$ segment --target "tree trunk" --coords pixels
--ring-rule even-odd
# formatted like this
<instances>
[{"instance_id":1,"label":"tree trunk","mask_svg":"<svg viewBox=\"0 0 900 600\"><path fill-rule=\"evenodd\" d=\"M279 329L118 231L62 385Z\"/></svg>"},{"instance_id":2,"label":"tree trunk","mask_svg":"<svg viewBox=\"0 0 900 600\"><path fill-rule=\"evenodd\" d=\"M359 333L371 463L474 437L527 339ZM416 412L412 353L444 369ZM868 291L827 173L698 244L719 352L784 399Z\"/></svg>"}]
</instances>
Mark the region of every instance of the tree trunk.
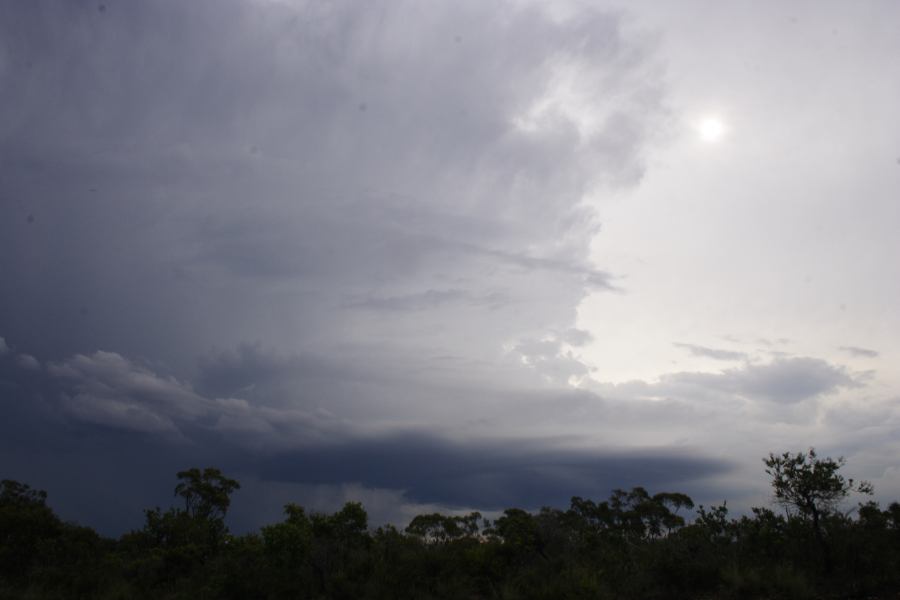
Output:
<instances>
[{"instance_id":1,"label":"tree trunk","mask_svg":"<svg viewBox=\"0 0 900 600\"><path fill-rule=\"evenodd\" d=\"M824 537L821 526L819 510L811 502L811 514L813 521L814 533L823 558L824 573L829 576L833 570L833 566L830 553L830 549Z\"/></svg>"}]
</instances>

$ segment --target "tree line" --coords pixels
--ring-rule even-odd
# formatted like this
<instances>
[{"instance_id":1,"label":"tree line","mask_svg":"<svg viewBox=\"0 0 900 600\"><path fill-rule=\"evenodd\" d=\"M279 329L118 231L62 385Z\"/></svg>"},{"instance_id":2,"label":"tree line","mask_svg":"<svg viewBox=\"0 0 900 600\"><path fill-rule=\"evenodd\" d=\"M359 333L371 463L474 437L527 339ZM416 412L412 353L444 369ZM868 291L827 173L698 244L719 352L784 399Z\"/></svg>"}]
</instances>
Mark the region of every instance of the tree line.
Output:
<instances>
[{"instance_id":1,"label":"tree line","mask_svg":"<svg viewBox=\"0 0 900 600\"><path fill-rule=\"evenodd\" d=\"M47 504L47 493L11 479L0 482L0 598L99 598L346 599L676 598L888 598L900 591L900 505L896 501L884 509L872 501L844 506L851 493L872 494L871 485L842 477L843 459L820 458L812 448L806 453L771 454L764 461L773 486L774 507L756 507L748 515L730 516L726 505L696 507L689 496L675 492L652 493L641 487L615 491L604 501L573 497L567 509L544 507L535 513L512 507L492 521L475 512L466 515L424 514L415 517L404 530L388 525L372 529L362 504L351 502L333 514L310 512L295 504L285 506L283 520L244 535L232 535L224 523L233 493L241 485L215 468L179 471L173 495L180 501L170 509L146 509L144 526L115 539L103 537L90 528L60 520Z\"/></svg>"}]
</instances>

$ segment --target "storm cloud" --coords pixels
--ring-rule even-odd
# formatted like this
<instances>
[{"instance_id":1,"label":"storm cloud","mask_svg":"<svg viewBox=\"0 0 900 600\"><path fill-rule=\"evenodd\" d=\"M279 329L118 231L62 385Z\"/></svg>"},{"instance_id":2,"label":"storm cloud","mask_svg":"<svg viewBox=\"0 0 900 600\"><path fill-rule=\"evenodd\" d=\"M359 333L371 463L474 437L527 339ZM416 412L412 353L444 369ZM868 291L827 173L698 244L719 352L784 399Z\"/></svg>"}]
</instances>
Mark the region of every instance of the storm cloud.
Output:
<instances>
[{"instance_id":1,"label":"storm cloud","mask_svg":"<svg viewBox=\"0 0 900 600\"><path fill-rule=\"evenodd\" d=\"M566 505L572 496L606 496L613 488L648 485L655 489L708 487L711 479L733 469L731 461L682 446L625 447L583 434L564 435L496 436L472 433L460 437L464 422L369 429L321 410L302 408L302 402L279 401L279 382L285 377L302 385L312 376L298 367L306 362L300 358L275 357L250 346L211 359L204 364L204 378L225 370L234 378L226 386L236 386L249 398L204 396L191 383L161 375L120 355L101 351L49 363L43 376L6 359L0 377L5 386L5 412L15 420L3 426L18 434L4 437L0 454L8 460L24 451L31 455L28 468L37 481L55 481L63 513L72 515L69 503L89 501L88 491L59 479L64 470L101 470L133 489L118 501L133 512L108 514L93 509L74 514L91 517L104 532L136 526L140 493L166 503L164 469L179 469L179 461L214 461L223 468L266 485L286 483L330 487L359 485L361 489L394 493L397 506L392 516L415 505L496 510L513 505L531 508ZM52 433L55 438L35 454L26 441ZM260 516L244 514L235 525L244 529L257 526ZM561 400L547 396L531 409L542 413ZM55 462L48 459L59 451L67 455ZM603 404L589 394L583 401ZM569 410L578 411L583 402L574 402Z\"/></svg>"},{"instance_id":2,"label":"storm cloud","mask_svg":"<svg viewBox=\"0 0 900 600\"><path fill-rule=\"evenodd\" d=\"M559 440L514 440L456 443L418 434L407 434L378 439L357 440L303 449L269 459L261 470L263 477L283 480L329 484L357 482L373 488L403 490L407 499L421 503L437 503L458 507L482 507L491 511L518 505L533 509L543 506L565 506L573 495L605 497L615 488L636 486L650 481L655 488L690 485L695 481L726 472L732 467L725 461L697 456L671 449L650 449L642 451L628 451L560 446Z\"/></svg>"},{"instance_id":3,"label":"storm cloud","mask_svg":"<svg viewBox=\"0 0 900 600\"><path fill-rule=\"evenodd\" d=\"M369 341L417 353L443 335L442 346L492 349L499 342L569 327L576 304L591 290L613 288L613 276L589 263L586 250L599 223L583 200L591 188L626 186L640 180L645 146L663 115L662 85L654 75L649 41L624 37L617 14L592 11L564 21L529 5L484 6L479 3L449 3L424 10L413 3L388 3L362 10L349 4L239 2L191 3L110 4L102 13L88 2L5 7L3 57L3 137L3 271L16 292L0 299L0 325L7 336L28 340L34 352L71 354L95 349L163 358L180 371L200 354L258 340L288 352ZM360 313L361 307L394 313L375 318ZM562 97L548 91L558 81L566 86ZM591 98L590 114L580 108Z\"/></svg>"},{"instance_id":4,"label":"storm cloud","mask_svg":"<svg viewBox=\"0 0 900 600\"><path fill-rule=\"evenodd\" d=\"M855 203L796 189L818 180L784 162L761 126L756 154L703 152L685 142L688 105L716 91L695 75L713 69L723 89L738 89L718 62L754 55L745 47L686 58L677 41L728 30L703 21L754 22L693 7L675 15L667 6L529 2L340 2L248 0L104 2L50 0L0 5L0 440L2 473L48 488L63 514L114 532L140 525L140 495L165 503L175 469L213 464L252 482L248 489L361 490L404 504L395 514L409 516L412 506L491 508L565 503L570 495L599 495L630 485L755 494L741 487L763 451L825 439L855 444L861 434L820 416L848 414L863 399L869 414L894 414L882 381L843 364L861 359L880 369L893 358L888 344L842 318L890 294L866 286L886 281L880 246L843 254L821 244L882 240L877 229L895 221L872 189L827 185L865 199L874 224L839 213ZM746 96L782 111L784 102L752 95L784 87L753 79ZM827 327L793 328L809 314L834 324L834 342L815 337ZM779 166L741 180L730 165L760 165L769 156ZM825 156L813 172L835 174L848 160ZM777 78L784 56L759 53ZM833 271L840 286L818 291ZM759 349L762 338L788 342ZM790 140L819 138L797 131Z\"/></svg>"}]
</instances>

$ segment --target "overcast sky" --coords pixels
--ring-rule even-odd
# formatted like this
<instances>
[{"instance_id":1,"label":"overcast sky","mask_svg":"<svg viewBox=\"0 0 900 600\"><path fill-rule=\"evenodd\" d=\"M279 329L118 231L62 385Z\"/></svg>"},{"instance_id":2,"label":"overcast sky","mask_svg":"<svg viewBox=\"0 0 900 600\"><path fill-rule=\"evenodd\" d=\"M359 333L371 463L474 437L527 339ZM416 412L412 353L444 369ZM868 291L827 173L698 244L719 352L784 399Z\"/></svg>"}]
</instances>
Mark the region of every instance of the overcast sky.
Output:
<instances>
[{"instance_id":1,"label":"overcast sky","mask_svg":"<svg viewBox=\"0 0 900 600\"><path fill-rule=\"evenodd\" d=\"M884 2L513 2L333 2L296 0L76 1L0 3L0 475L47 489L59 514L116 534L141 525L143 507L170 502L175 470L216 465L244 484L233 503L232 523L239 531L275 520L289 500L324 511L361 499L377 522L401 522L423 510L565 507L572 494L603 499L614 486L687 492L702 503L727 501L737 511L771 501L762 456L814 446L823 454L847 456L847 475L871 480L881 501L900 499L900 74L900 4Z\"/></svg>"}]
</instances>

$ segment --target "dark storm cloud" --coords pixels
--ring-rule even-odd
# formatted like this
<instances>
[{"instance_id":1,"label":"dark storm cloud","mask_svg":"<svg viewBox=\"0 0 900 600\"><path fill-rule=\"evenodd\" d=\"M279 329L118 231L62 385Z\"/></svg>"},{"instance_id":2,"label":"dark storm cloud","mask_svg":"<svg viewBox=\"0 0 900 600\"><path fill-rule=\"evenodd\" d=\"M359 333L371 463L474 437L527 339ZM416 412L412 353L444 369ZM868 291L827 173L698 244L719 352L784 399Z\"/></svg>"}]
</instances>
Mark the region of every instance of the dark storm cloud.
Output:
<instances>
[{"instance_id":1,"label":"dark storm cloud","mask_svg":"<svg viewBox=\"0 0 900 600\"><path fill-rule=\"evenodd\" d=\"M685 343L673 343L674 346L688 350L692 356L705 357L720 360L727 360L731 361L738 360L746 360L748 357L746 353L713 348Z\"/></svg>"},{"instance_id":2,"label":"dark storm cloud","mask_svg":"<svg viewBox=\"0 0 900 600\"><path fill-rule=\"evenodd\" d=\"M99 351L89 355L76 355L48 365L47 372L56 390L50 400L70 422L157 435L176 443L203 443L237 445L256 447L284 445L294 438L315 439L330 436L336 424L326 415L307 410L301 398L291 397L294 402L286 403L282 386L299 385L309 389L316 379L335 380L338 373L321 372L321 365L299 358L286 359L267 356L252 347L243 346L234 354L223 354L204 363L200 389L206 391L229 390L234 394L206 395L195 390L192 384L158 372L116 353Z\"/></svg>"},{"instance_id":3,"label":"dark storm cloud","mask_svg":"<svg viewBox=\"0 0 900 600\"><path fill-rule=\"evenodd\" d=\"M251 394L260 388L265 388L282 381L287 381L293 383L318 379L330 381L353 376L344 368L315 355L291 356L283 356L263 349L260 344L249 344L245 343L232 350L219 352L204 357L200 360L198 373L194 383L198 391L209 396L227 397Z\"/></svg>"},{"instance_id":4,"label":"dark storm cloud","mask_svg":"<svg viewBox=\"0 0 900 600\"><path fill-rule=\"evenodd\" d=\"M2 477L22 481L49 492L49 503L66 519L74 519L98 528L104 533L117 535L141 524L143 509L169 500L172 474L193 458L196 448L174 447L164 439L129 430L101 426L74 420L60 409L59 401L61 390L58 379L48 376L46 372L19 367L10 355L0 356L0 407L3 417L0 421L0 471Z\"/></svg>"},{"instance_id":5,"label":"dark storm cloud","mask_svg":"<svg viewBox=\"0 0 900 600\"><path fill-rule=\"evenodd\" d=\"M854 357L873 358L878 357L880 353L874 350L852 346L842 346L838 349L849 354Z\"/></svg>"},{"instance_id":6,"label":"dark storm cloud","mask_svg":"<svg viewBox=\"0 0 900 600\"><path fill-rule=\"evenodd\" d=\"M312 413L323 415L339 415L347 424L359 419L362 411L368 419L378 412L378 404L400 394L412 395L421 388L423 382L416 382L415 371L432 360L429 356L400 361L383 348L347 349L343 356L325 355L309 352L290 354L277 353L258 344L241 344L236 349L212 353L202 358L195 377L191 379L190 388L206 398L228 398L230 402L246 402L248 409L263 409L275 411L273 415ZM291 421L279 416L276 420L282 426ZM390 417L399 421L404 415L398 414Z\"/></svg>"},{"instance_id":7,"label":"dark storm cloud","mask_svg":"<svg viewBox=\"0 0 900 600\"><path fill-rule=\"evenodd\" d=\"M65 410L65 393L75 394L57 378L0 361L0 409L4 417L0 422L0 472L3 478L15 479L48 491L50 505L64 518L95 527L102 533L115 536L143 525L143 509L156 505L167 506L171 503L176 472L192 465L220 465L234 472L240 468L245 451L222 443L201 444L183 437L174 440L166 428L153 429L146 421L135 425L125 416L111 419L108 412L90 415Z\"/></svg>"},{"instance_id":8,"label":"dark storm cloud","mask_svg":"<svg viewBox=\"0 0 900 600\"><path fill-rule=\"evenodd\" d=\"M538 440L470 441L459 443L421 434L412 433L377 439L351 440L299 449L267 461L261 472L264 477L276 481L293 481L329 484L356 482L372 487L404 490L407 497L416 502L431 502L454 506L498 509L515 505L533 508L547 505L562 506L574 495L605 497L613 488L644 485L657 489L688 484L692 481L728 472L729 463L680 452L676 449L619 452L594 449L560 447L557 440Z\"/></svg>"},{"instance_id":9,"label":"dark storm cloud","mask_svg":"<svg viewBox=\"0 0 900 600\"><path fill-rule=\"evenodd\" d=\"M410 445L441 457L446 464L471 462L472 455L448 442L429 447L422 439L459 432L545 376L557 381L586 372L567 347L585 344L590 335L572 329L578 304L590 290L614 290L615 276L591 264L589 247L600 223L584 201L589 192L632 185L641 178L648 143L666 113L650 40L624 31L619 16L588 9L562 20L533 5L471 3L297 3L200 0L188 3L109 3L103 12L90 1L0 4L0 271L6 293L0 294L4 471L26 479L30 469L52 493L61 480L73 514L98 516L69 474L96 467L123 488L102 490L112 506L141 475L127 472L129 460L156 482L197 461L250 470L272 452L292 452L300 441L322 447L322 462L338 468L340 457L364 448L371 435L406 428L416 431ZM503 459L511 487L538 498L570 471L577 480L598 464L564 453L529 493L526 466L487 441ZM463 498L466 492L436 487L407 478L405 485L423 496ZM91 469L94 484L105 478Z\"/></svg>"},{"instance_id":10,"label":"dark storm cloud","mask_svg":"<svg viewBox=\"0 0 900 600\"><path fill-rule=\"evenodd\" d=\"M40 369L40 364L35 357L28 354L19 354L16 358L16 362L19 367L32 370L36 370Z\"/></svg>"},{"instance_id":11,"label":"dark storm cloud","mask_svg":"<svg viewBox=\"0 0 900 600\"><path fill-rule=\"evenodd\" d=\"M335 284L374 276L389 281L408 277L432 264L453 260L493 264L509 272L528 274L535 272L575 277L579 281L594 288L613 289L610 274L590 267L584 259L535 257L522 252L508 251L428 232L429 225L420 221L411 229L405 229L396 218L406 207L388 210L391 199L380 199L378 209L364 204L338 202L329 209L336 214L325 217L312 214L284 215L282 222L270 223L270 216L247 214L240 221L204 225L198 238L203 244L197 258L205 263L218 264L235 274L251 278L315 277L329 280ZM457 233L463 240L482 230L488 235L509 235L498 226L473 228L462 222ZM430 215L421 207L415 213L436 224L444 221L442 228L452 224L452 219L438 212ZM338 225L341 232L339 237L333 236Z\"/></svg>"},{"instance_id":12,"label":"dark storm cloud","mask_svg":"<svg viewBox=\"0 0 900 600\"><path fill-rule=\"evenodd\" d=\"M436 308L444 304L463 301L471 303L474 299L462 290L453 289L439 290L430 289L423 292L397 296L379 297L369 297L361 300L350 302L348 306L354 308L364 308L374 310L400 311L425 310Z\"/></svg>"},{"instance_id":13,"label":"dark storm cloud","mask_svg":"<svg viewBox=\"0 0 900 600\"><path fill-rule=\"evenodd\" d=\"M208 397L195 392L192 385L154 371L114 353L99 352L48 362L45 373L19 367L9 355L0 359L3 411L12 418L0 427L0 466L6 476L23 479L51 490L51 501L66 517L76 518L112 533L140 525L140 511L153 503L169 504L173 473L189 465L215 464L229 472L273 481L320 485L360 484L367 488L401 491L403 501L493 509L516 504L522 506L565 505L571 495L603 497L613 488L643 485L656 489L677 488L729 471L729 463L676 448L613 450L584 445L584 440L563 437L503 438L483 437L456 442L434 425L373 436L358 433L321 415L304 414L293 408L274 409L240 400ZM228 387L256 381L263 387L293 371L302 360L272 356L250 346L209 359L205 367L208 377L231 366L241 377L228 383ZM117 510L103 510L97 502L112 501ZM260 436L278 441L261 447ZM238 523L241 528L254 528L259 522ZM116 486L109 486L107 478L115 478Z\"/></svg>"},{"instance_id":14,"label":"dark storm cloud","mask_svg":"<svg viewBox=\"0 0 900 600\"><path fill-rule=\"evenodd\" d=\"M447 2L424 10L414 2L375 5L224 2L118 4L101 14L88 2L6 4L1 9L0 94L6 110L0 118L3 170L0 269L18 294L0 296L0 329L18 339L28 339L34 352L60 356L97 348L166 360L183 377L198 354L256 339L290 352L307 350L323 339L350 345L375 333L381 342L414 353L435 340L434 330L466 331L469 347L444 347L455 355L570 326L574 307L590 289L613 289L612 276L588 263L588 245L598 223L581 201L588 189L629 184L641 176L645 145L662 114L662 88L649 65L647 40L623 37L618 16L589 10L572 19L553 19L536 7ZM370 307L398 307L389 324L357 314L352 329L345 327L345 309L368 302ZM421 305L443 307L439 321L421 313ZM498 316L496 307L510 303L518 309ZM552 96L557 81L567 86L563 97ZM587 117L572 107L590 101ZM463 30L466 43L452 41Z\"/></svg>"},{"instance_id":15,"label":"dark storm cloud","mask_svg":"<svg viewBox=\"0 0 900 600\"><path fill-rule=\"evenodd\" d=\"M152 433L175 432L179 429L175 422L198 419L211 408L207 400L193 393L188 386L172 378L165 378L115 353L99 351L91 355L77 355L58 363L48 365L48 374L63 381L64 389L70 389L71 393L61 393L61 407L78 420L110 427Z\"/></svg>"}]
</instances>

